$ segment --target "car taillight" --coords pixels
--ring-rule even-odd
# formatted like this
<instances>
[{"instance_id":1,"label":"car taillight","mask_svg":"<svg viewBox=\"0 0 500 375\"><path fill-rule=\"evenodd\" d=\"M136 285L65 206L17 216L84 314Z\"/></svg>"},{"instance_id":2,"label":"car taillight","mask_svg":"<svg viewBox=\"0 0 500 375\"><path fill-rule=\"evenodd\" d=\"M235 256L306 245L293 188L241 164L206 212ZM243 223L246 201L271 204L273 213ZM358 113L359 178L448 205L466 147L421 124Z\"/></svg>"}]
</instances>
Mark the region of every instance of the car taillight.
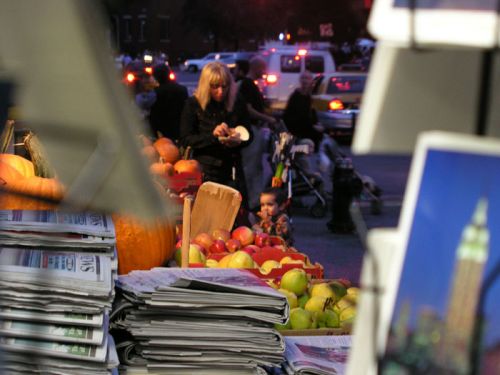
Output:
<instances>
[{"instance_id":1,"label":"car taillight","mask_svg":"<svg viewBox=\"0 0 500 375\"><path fill-rule=\"evenodd\" d=\"M277 83L278 79L277 75L273 74L268 74L270 75L266 75L265 78L266 84L271 85L273 85Z\"/></svg>"},{"instance_id":2,"label":"car taillight","mask_svg":"<svg viewBox=\"0 0 500 375\"><path fill-rule=\"evenodd\" d=\"M176 77L174 73L172 72L170 72L169 77L169 78L171 81L175 81L176 79Z\"/></svg>"},{"instance_id":3,"label":"car taillight","mask_svg":"<svg viewBox=\"0 0 500 375\"><path fill-rule=\"evenodd\" d=\"M132 73L128 73L126 76L126 81L129 83L133 83L136 79L135 75Z\"/></svg>"},{"instance_id":4,"label":"car taillight","mask_svg":"<svg viewBox=\"0 0 500 375\"><path fill-rule=\"evenodd\" d=\"M342 110L344 109L344 105L342 101L339 99L332 99L328 104L329 109L332 110Z\"/></svg>"},{"instance_id":5,"label":"car taillight","mask_svg":"<svg viewBox=\"0 0 500 375\"><path fill-rule=\"evenodd\" d=\"M152 75L153 73L153 68L151 67L145 67L144 69L147 74Z\"/></svg>"}]
</instances>

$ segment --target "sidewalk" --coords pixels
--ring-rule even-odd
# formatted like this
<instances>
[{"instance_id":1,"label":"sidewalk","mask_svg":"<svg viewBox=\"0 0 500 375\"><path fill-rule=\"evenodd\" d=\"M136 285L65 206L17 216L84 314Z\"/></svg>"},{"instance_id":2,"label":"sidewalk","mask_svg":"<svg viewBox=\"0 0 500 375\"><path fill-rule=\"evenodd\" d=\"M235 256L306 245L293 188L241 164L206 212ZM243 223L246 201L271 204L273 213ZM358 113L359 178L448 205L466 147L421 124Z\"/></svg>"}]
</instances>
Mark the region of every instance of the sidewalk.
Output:
<instances>
[{"instance_id":1,"label":"sidewalk","mask_svg":"<svg viewBox=\"0 0 500 375\"><path fill-rule=\"evenodd\" d=\"M324 266L324 278L346 278L356 284L359 282L364 250L360 237L356 234L333 234L327 229L326 224L330 219L330 211L325 218L318 219L311 217L306 209L294 208L293 222L295 233L295 247L301 252L307 254L313 263L317 262ZM369 205L361 202L360 206L362 215L367 228L386 227L397 227L401 205L399 200L389 200L384 202L381 215L371 214Z\"/></svg>"}]
</instances>

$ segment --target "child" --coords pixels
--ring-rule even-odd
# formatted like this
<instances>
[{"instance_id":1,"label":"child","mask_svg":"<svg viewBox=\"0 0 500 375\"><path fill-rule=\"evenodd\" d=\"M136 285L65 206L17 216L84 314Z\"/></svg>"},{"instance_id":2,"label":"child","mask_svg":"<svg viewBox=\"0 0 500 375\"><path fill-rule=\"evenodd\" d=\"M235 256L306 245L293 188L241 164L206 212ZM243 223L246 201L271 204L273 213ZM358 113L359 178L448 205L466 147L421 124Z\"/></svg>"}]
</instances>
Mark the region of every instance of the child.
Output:
<instances>
[{"instance_id":1,"label":"child","mask_svg":"<svg viewBox=\"0 0 500 375\"><path fill-rule=\"evenodd\" d=\"M285 214L286 202L286 196L283 190L276 187L272 187L264 190L260 195L260 210L257 214L261 219L259 223L253 226L254 230L266 233L272 235L276 235L282 237L288 245L293 245L292 229L289 217Z\"/></svg>"}]
</instances>

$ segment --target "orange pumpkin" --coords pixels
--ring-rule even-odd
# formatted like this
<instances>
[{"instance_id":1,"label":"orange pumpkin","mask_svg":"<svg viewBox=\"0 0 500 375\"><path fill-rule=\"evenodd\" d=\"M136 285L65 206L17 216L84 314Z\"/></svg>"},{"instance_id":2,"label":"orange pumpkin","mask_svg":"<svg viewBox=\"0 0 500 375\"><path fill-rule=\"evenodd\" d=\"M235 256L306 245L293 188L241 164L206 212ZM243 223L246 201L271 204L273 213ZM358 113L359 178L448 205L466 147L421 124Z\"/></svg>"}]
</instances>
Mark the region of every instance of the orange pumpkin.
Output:
<instances>
[{"instance_id":1,"label":"orange pumpkin","mask_svg":"<svg viewBox=\"0 0 500 375\"><path fill-rule=\"evenodd\" d=\"M164 162L167 162L173 164L180 159L180 154L179 150L172 141L165 137L161 137L156 140L153 145Z\"/></svg>"},{"instance_id":2,"label":"orange pumpkin","mask_svg":"<svg viewBox=\"0 0 500 375\"><path fill-rule=\"evenodd\" d=\"M171 163L163 163L157 162L150 165L150 172L155 175L160 176L169 176L173 175L174 171L174 168Z\"/></svg>"},{"instance_id":3,"label":"orange pumpkin","mask_svg":"<svg viewBox=\"0 0 500 375\"><path fill-rule=\"evenodd\" d=\"M55 208L60 200L62 200L64 193L64 187L59 181L53 178L47 178L32 176L33 177L23 178L9 181L4 187L9 191L22 194L25 194L50 200L55 202L48 202L41 200L7 192L0 195L0 209L46 210Z\"/></svg>"},{"instance_id":4,"label":"orange pumpkin","mask_svg":"<svg viewBox=\"0 0 500 375\"><path fill-rule=\"evenodd\" d=\"M174 165L174 172L177 173L189 172L190 173L197 173L197 172L201 173L201 167L198 161L197 161L193 159L188 159L186 160L181 160L177 161Z\"/></svg>"},{"instance_id":5,"label":"orange pumpkin","mask_svg":"<svg viewBox=\"0 0 500 375\"><path fill-rule=\"evenodd\" d=\"M18 155L13 154L9 154L3 153L5 154L0 154L0 162L7 164L19 171L22 176L26 177L30 177L35 176L35 172L33 163L29 160L22 157Z\"/></svg>"},{"instance_id":6,"label":"orange pumpkin","mask_svg":"<svg viewBox=\"0 0 500 375\"><path fill-rule=\"evenodd\" d=\"M159 157L159 155L155 147L151 145L147 146L145 146L141 149L141 153L147 158L150 163L153 163L158 161Z\"/></svg>"},{"instance_id":7,"label":"orange pumpkin","mask_svg":"<svg viewBox=\"0 0 500 375\"><path fill-rule=\"evenodd\" d=\"M118 274L126 274L133 270L148 270L155 267L164 265L173 256L175 249L175 226L166 220L157 220L151 223L147 223L131 216L118 214L112 215L115 228L116 236L116 244L118 256Z\"/></svg>"},{"instance_id":8,"label":"orange pumpkin","mask_svg":"<svg viewBox=\"0 0 500 375\"><path fill-rule=\"evenodd\" d=\"M10 184L15 182L16 181L24 178L22 174L16 169L10 165L6 163L0 161L0 183L4 189L10 189Z\"/></svg>"}]
</instances>

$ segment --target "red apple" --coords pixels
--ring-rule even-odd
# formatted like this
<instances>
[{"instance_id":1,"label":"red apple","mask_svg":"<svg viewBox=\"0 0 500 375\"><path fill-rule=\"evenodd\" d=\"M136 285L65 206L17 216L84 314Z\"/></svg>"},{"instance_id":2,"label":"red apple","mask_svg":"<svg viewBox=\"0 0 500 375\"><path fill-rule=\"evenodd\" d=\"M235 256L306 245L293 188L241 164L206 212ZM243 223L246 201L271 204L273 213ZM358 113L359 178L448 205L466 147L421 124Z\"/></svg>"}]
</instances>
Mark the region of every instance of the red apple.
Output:
<instances>
[{"instance_id":1,"label":"red apple","mask_svg":"<svg viewBox=\"0 0 500 375\"><path fill-rule=\"evenodd\" d=\"M241 249L241 250L246 252L251 255L255 254L256 253L260 252L261 248L255 245L248 245Z\"/></svg>"},{"instance_id":2,"label":"red apple","mask_svg":"<svg viewBox=\"0 0 500 375\"><path fill-rule=\"evenodd\" d=\"M210 253L223 253L227 251L227 249L224 241L220 239L215 239L212 244L209 248L208 251Z\"/></svg>"},{"instance_id":3,"label":"red apple","mask_svg":"<svg viewBox=\"0 0 500 375\"><path fill-rule=\"evenodd\" d=\"M201 252L205 255L207 255L208 251L200 245L198 244L196 244L192 241L190 241L190 245L196 245L195 248L197 249L199 248ZM178 240L175 246L175 248L180 250L182 246L182 240Z\"/></svg>"},{"instance_id":4,"label":"red apple","mask_svg":"<svg viewBox=\"0 0 500 375\"><path fill-rule=\"evenodd\" d=\"M223 240L224 242L230 239L231 238L231 234L228 230L222 229L215 229L214 231L213 229L212 236L215 241L216 239Z\"/></svg>"},{"instance_id":5,"label":"red apple","mask_svg":"<svg viewBox=\"0 0 500 375\"><path fill-rule=\"evenodd\" d=\"M208 250L213 243L214 241L213 237L210 234L203 232L195 236L192 242L196 243L202 247L206 250Z\"/></svg>"},{"instance_id":6,"label":"red apple","mask_svg":"<svg viewBox=\"0 0 500 375\"><path fill-rule=\"evenodd\" d=\"M256 246L262 247L271 245L270 237L269 234L262 232L260 232L255 235L255 239L254 241Z\"/></svg>"},{"instance_id":7,"label":"red apple","mask_svg":"<svg viewBox=\"0 0 500 375\"><path fill-rule=\"evenodd\" d=\"M241 226L233 230L231 237L240 241L241 245L242 246L251 245L254 241L255 237L254 233L249 227L245 226Z\"/></svg>"},{"instance_id":8,"label":"red apple","mask_svg":"<svg viewBox=\"0 0 500 375\"><path fill-rule=\"evenodd\" d=\"M225 244L228 251L232 253L241 248L241 244L239 240L230 238L232 239L227 240Z\"/></svg>"}]
</instances>

